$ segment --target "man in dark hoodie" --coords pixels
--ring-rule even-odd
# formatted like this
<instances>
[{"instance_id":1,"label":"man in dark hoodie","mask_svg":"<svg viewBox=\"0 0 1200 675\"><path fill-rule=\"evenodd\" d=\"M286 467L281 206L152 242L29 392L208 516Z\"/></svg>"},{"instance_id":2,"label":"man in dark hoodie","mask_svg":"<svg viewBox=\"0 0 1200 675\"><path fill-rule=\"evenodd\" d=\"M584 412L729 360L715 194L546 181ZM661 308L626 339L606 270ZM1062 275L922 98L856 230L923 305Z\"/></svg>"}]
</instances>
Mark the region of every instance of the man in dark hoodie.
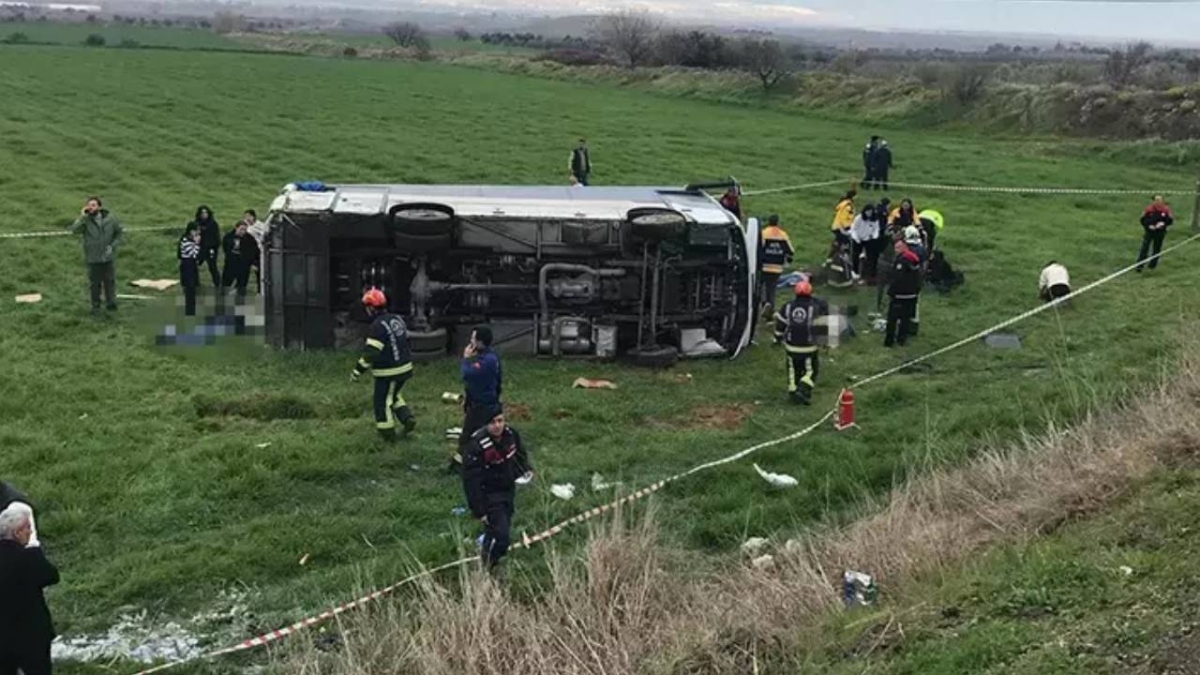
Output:
<instances>
[{"instance_id":1,"label":"man in dark hoodie","mask_svg":"<svg viewBox=\"0 0 1200 675\"><path fill-rule=\"evenodd\" d=\"M238 222L235 229L226 234L223 240L223 249L225 256L225 262L222 288L225 293L232 286L236 286L236 298L239 303L245 299L251 269L259 259L259 252L257 244L253 236L248 233L248 225L244 220Z\"/></svg>"},{"instance_id":2,"label":"man in dark hoodie","mask_svg":"<svg viewBox=\"0 0 1200 675\"><path fill-rule=\"evenodd\" d=\"M207 265L214 287L220 289L222 285L218 265L218 251L222 244L219 225L211 211L207 206L201 205L196 211L194 220L188 226L194 225L200 233L200 258Z\"/></svg>"},{"instance_id":3,"label":"man in dark hoodie","mask_svg":"<svg viewBox=\"0 0 1200 675\"><path fill-rule=\"evenodd\" d=\"M918 255L912 251L903 239L898 239L893 246L896 254L888 287L889 303L884 346L891 347L895 344L903 346L909 337L923 281L921 261Z\"/></svg>"},{"instance_id":4,"label":"man in dark hoodie","mask_svg":"<svg viewBox=\"0 0 1200 675\"><path fill-rule=\"evenodd\" d=\"M101 291L102 286L108 311L117 310L115 284L115 256L122 241L123 231L122 224L103 207L100 197L89 197L79 216L70 227L71 231L82 236L85 258L88 272L92 315L96 316L100 315Z\"/></svg>"}]
</instances>

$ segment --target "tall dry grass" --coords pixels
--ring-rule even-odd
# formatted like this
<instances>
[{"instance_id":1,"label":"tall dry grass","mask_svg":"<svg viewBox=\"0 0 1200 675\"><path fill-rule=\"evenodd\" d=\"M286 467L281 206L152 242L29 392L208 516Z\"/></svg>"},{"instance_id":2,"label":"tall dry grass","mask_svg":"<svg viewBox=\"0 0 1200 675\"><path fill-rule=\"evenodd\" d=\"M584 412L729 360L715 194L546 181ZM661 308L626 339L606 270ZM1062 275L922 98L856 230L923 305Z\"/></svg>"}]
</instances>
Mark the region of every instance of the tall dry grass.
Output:
<instances>
[{"instance_id":1,"label":"tall dry grass","mask_svg":"<svg viewBox=\"0 0 1200 675\"><path fill-rule=\"evenodd\" d=\"M309 674L358 675L393 673L447 674L611 675L629 673L745 673L771 670L771 664L798 663L804 652L801 627L814 625L840 606L837 587L841 572L848 568L868 570L883 582L885 593L899 591L908 580L938 572L991 545L1038 536L1116 500L1155 469L1200 459L1200 358L1188 354L1172 376L1153 391L1132 397L1125 407L1091 416L1070 429L1054 428L1005 448L989 448L966 466L933 470L897 488L888 499L867 506L862 518L843 528L815 529L775 548L773 566L731 565L719 570L698 571L686 554L659 543L652 514L621 514L595 530L583 551L574 556L551 550L546 553L550 572L537 601L522 600L472 569L450 585L429 580L410 597L348 620L344 643L327 652L300 643L275 663L280 670Z\"/></svg>"}]
</instances>

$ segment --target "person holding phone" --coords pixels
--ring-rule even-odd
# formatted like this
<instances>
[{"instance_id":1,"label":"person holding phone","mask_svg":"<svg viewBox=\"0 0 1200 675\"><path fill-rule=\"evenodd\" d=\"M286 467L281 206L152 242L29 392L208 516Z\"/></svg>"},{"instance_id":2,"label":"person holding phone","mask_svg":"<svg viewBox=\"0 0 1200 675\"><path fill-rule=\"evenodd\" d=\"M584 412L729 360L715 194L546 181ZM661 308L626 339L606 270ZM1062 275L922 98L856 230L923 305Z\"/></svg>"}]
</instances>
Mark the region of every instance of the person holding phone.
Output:
<instances>
[{"instance_id":1,"label":"person holding phone","mask_svg":"<svg viewBox=\"0 0 1200 675\"><path fill-rule=\"evenodd\" d=\"M450 468L455 471L462 462L462 449L469 441L474 432L487 424L495 409L502 409L501 397L502 387L502 369L499 356L492 348L494 337L491 327L480 325L473 330L470 341L464 350L460 370L464 386L463 409L464 418L459 440L459 450L452 458Z\"/></svg>"},{"instance_id":2,"label":"person holding phone","mask_svg":"<svg viewBox=\"0 0 1200 675\"><path fill-rule=\"evenodd\" d=\"M88 274L92 314L96 316L100 316L101 296L102 287L107 310L113 311L117 309L115 285L115 259L117 250L122 242L123 228L119 220L103 207L101 198L93 196L88 198L78 217L70 227L72 232L82 237L85 260Z\"/></svg>"}]
</instances>

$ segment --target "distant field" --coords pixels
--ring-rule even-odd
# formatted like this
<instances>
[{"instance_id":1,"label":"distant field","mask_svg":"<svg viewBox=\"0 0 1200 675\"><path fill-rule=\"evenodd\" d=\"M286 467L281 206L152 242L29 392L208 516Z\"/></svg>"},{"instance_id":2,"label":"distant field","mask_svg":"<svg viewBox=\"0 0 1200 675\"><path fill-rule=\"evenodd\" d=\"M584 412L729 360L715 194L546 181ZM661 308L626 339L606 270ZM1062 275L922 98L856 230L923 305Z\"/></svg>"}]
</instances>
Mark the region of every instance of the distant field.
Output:
<instances>
[{"instance_id":1,"label":"distant field","mask_svg":"<svg viewBox=\"0 0 1200 675\"><path fill-rule=\"evenodd\" d=\"M351 354L282 354L231 347L194 353L153 348L151 334L166 312L126 303L118 319L96 323L86 316L79 246L69 239L0 240L0 352L8 356L0 375L0 474L39 498L39 525L65 577L51 600L64 633L104 628L123 605L179 616L209 605L219 589L249 588L260 620L269 625L345 595L358 581L390 581L413 559L442 562L472 528L449 513L462 499L457 481L441 473L448 450L440 430L459 421L437 396L458 387L455 362L423 366L406 392L422 423L418 435L393 450L378 451L369 419L369 387L348 383ZM768 111L652 97L634 92L515 77L435 65L258 55L0 46L0 204L0 233L53 229L69 223L87 194L99 193L128 226L183 225L199 203L209 204L226 226L247 206L263 210L284 183L300 179L352 182L564 183L568 149L579 134L592 139L597 183L674 185L733 174L753 189L857 175L860 145L876 129ZM1026 346L1010 353L971 347L937 361L930 372L900 376L858 393L862 429L765 451L757 461L802 481L794 492L770 492L745 464L718 470L669 489L659 497L671 537L699 552L731 553L743 538L838 517L865 494L885 493L898 478L933 463L958 461L989 442L1130 394L1158 376L1158 365L1200 310L1197 247L1167 260L1158 272L1125 280L1018 328ZM507 399L528 409L516 422L532 442L542 477L520 499L516 530L534 530L601 500L587 489L593 470L633 486L805 426L823 412L786 405L782 357L762 335L759 346L737 362L688 363L664 374L582 362L508 360ZM1081 284L1131 261L1141 234L1135 220L1148 196L1072 197L917 193L918 207L938 207L948 218L942 242L968 284L947 298L930 294L922 304L922 336L906 350L886 352L872 333L823 359L818 395L828 403L847 382L957 339L1034 304L1038 271L1051 257L1064 261ZM898 156L895 180L1011 184L1188 188L1194 176L1064 152L1063 145L884 129ZM816 266L825 254L835 189L749 199L753 214L779 213L799 246L799 263ZM176 275L173 233L130 235L118 264L119 280ZM622 386L618 393L570 390L579 375L609 377ZM581 494L568 504L548 496L549 484L573 481ZM244 405L247 416L213 415L213 401ZM731 407L745 418L725 429L711 419ZM43 292L41 305L14 305L13 294ZM844 298L867 310L875 295L863 289ZM1179 203L1181 224L1170 239L1181 240L1189 210ZM302 419L277 419L290 404Z\"/></svg>"},{"instance_id":2,"label":"distant field","mask_svg":"<svg viewBox=\"0 0 1200 675\"><path fill-rule=\"evenodd\" d=\"M143 46L174 47L184 49L226 49L240 47L237 43L208 30L172 27L148 27L109 23L17 22L0 22L0 41L8 38L15 33L24 33L30 42L41 43L75 45L82 44L89 35L98 34L104 37L108 46L116 46L125 41L133 41Z\"/></svg>"}]
</instances>

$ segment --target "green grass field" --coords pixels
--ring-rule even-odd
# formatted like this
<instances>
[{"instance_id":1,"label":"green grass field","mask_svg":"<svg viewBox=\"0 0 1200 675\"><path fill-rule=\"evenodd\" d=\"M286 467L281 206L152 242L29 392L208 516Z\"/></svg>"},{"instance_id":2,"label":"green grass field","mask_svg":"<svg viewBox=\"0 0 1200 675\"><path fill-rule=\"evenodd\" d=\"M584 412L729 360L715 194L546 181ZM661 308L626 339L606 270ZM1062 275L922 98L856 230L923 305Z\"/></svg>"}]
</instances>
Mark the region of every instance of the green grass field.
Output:
<instances>
[{"instance_id":1,"label":"green grass field","mask_svg":"<svg viewBox=\"0 0 1200 675\"><path fill-rule=\"evenodd\" d=\"M1200 485L1195 469L1159 473L1156 478L1104 514L1037 541L1001 547L941 577L890 592L886 608L857 609L834 618L811 635L812 651L801 658L806 671L838 675L868 671L886 674L953 675L959 673L1015 673L1098 674L1138 672L1191 673L1200 654L1200 640L1195 631L1200 609L1193 592L1200 535L1191 516L1200 504Z\"/></svg>"},{"instance_id":2,"label":"green grass field","mask_svg":"<svg viewBox=\"0 0 1200 675\"><path fill-rule=\"evenodd\" d=\"M65 45L80 45L92 34L103 35L107 46L118 46L128 40L147 47L169 47L183 49L236 49L240 45L210 30L170 27L136 26L114 23L16 22L0 22L0 40L8 39L15 33L24 33L28 42Z\"/></svg>"},{"instance_id":3,"label":"green grass field","mask_svg":"<svg viewBox=\"0 0 1200 675\"><path fill-rule=\"evenodd\" d=\"M44 538L65 579L50 599L63 633L105 628L118 608L141 607L172 617L206 607L222 589L249 588L263 627L302 616L364 583L391 581L413 561L448 561L470 526L450 514L461 501L459 483L441 472L448 450L440 430L459 421L438 395L458 388L454 361L421 367L406 393L423 425L415 437L389 451L377 447L369 414L369 387L347 382L352 354L282 354L240 344L194 351L153 347L153 332L165 319L168 303L125 302L119 317L97 322L88 317L79 243L60 239L0 240L0 351L6 358L0 373L0 475L36 495ZM591 138L597 184L673 184L734 174L751 190L856 175L861 144L873 130L855 124L439 66L253 55L1 46L0 82L9 95L0 111L0 233L54 229L69 223L87 194L99 193L128 226L184 225L198 204L209 204L226 225L248 206L262 211L288 181L564 183L568 148L579 134ZM907 473L969 456L981 446L1134 393L1152 378L1200 307L1195 274L1200 248L1189 248L1149 275L1127 278L1018 328L1026 347L1011 353L971 346L937 361L930 372L899 376L857 392L862 429L841 436L825 430L802 442L762 452L757 462L800 478L797 491L771 492L746 464L723 468L670 488L659 497L670 536L693 549L719 554L734 550L743 538L844 516L865 494L882 494ZM782 355L763 345L734 362L687 363L666 374L585 363L508 359L506 397L529 411L515 421L533 445L540 481L519 497L516 529L532 532L602 500L587 489L593 470L633 487L808 425L824 411L786 405ZM840 386L995 323L1035 303L1037 272L1052 257L1064 262L1081 285L1133 260L1145 197L1048 197L916 193L918 208L938 207L948 219L940 241L968 283L952 295L922 301L922 335L904 351L884 351L873 333L824 358L818 392L832 404ZM1072 152L1074 145L884 129L898 156L894 180L968 183L1188 188L1192 175ZM749 199L753 214L781 213L806 266L821 262L836 189ZM118 262L118 280L175 276L174 233L130 235ZM746 417L729 429L704 424L713 407L737 407ZM612 378L619 392L570 390L580 375ZM546 492L556 482L575 482L581 495L564 504ZM38 305L15 305L12 295L40 291L47 299ZM213 401L242 406L245 415L212 415ZM1189 209L1179 207L1180 224L1168 241L1183 239ZM845 299L866 306L875 294L862 291Z\"/></svg>"}]
</instances>

